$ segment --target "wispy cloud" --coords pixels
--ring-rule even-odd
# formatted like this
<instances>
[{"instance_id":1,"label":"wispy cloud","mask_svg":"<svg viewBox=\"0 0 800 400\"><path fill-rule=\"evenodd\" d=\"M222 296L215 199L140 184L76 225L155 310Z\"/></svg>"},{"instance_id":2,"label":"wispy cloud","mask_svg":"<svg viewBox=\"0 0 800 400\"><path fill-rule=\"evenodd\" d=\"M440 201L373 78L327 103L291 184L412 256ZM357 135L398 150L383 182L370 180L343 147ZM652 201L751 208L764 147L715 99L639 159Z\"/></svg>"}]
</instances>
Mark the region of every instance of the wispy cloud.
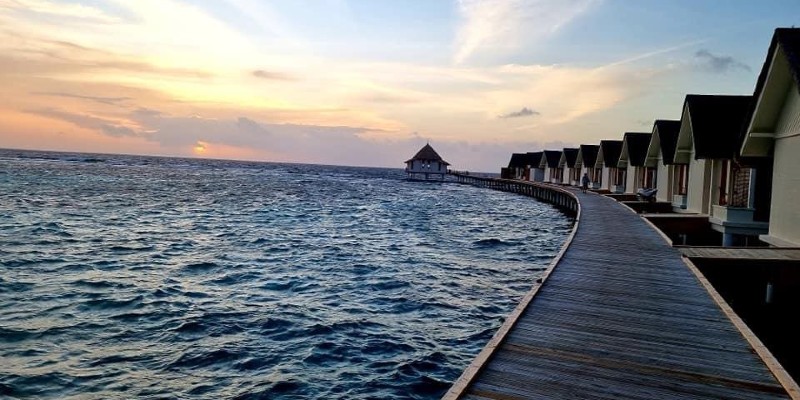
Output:
<instances>
[{"instance_id":1,"label":"wispy cloud","mask_svg":"<svg viewBox=\"0 0 800 400\"><path fill-rule=\"evenodd\" d=\"M90 96L74 94L70 93L54 92L31 92L31 94L38 95L58 97L71 98L91 101L103 104L110 105L118 105L118 104L132 99L129 97L112 97Z\"/></svg>"},{"instance_id":2,"label":"wispy cloud","mask_svg":"<svg viewBox=\"0 0 800 400\"><path fill-rule=\"evenodd\" d=\"M124 125L124 121L114 120L83 113L77 113L51 108L28 110L28 113L69 122L79 127L87 129L99 131L106 135L113 137L133 137L141 135L134 129Z\"/></svg>"},{"instance_id":3,"label":"wispy cloud","mask_svg":"<svg viewBox=\"0 0 800 400\"><path fill-rule=\"evenodd\" d=\"M695 53L695 59L699 62L701 67L715 73L723 73L737 69L751 72L751 68L747 65L737 60L730 56L724 56L716 55L705 49L701 49Z\"/></svg>"},{"instance_id":4,"label":"wispy cloud","mask_svg":"<svg viewBox=\"0 0 800 400\"><path fill-rule=\"evenodd\" d=\"M676 45L666 47L637 54L601 66L600 68L605 68L621 66L627 64L629 64L646 59L656 56L669 53L706 42L709 39L698 39Z\"/></svg>"},{"instance_id":5,"label":"wispy cloud","mask_svg":"<svg viewBox=\"0 0 800 400\"><path fill-rule=\"evenodd\" d=\"M521 110L514 112L506 113L508 114L499 115L498 118L503 119L513 118L526 117L531 116L540 115L540 112L531 109L524 106Z\"/></svg>"},{"instance_id":6,"label":"wispy cloud","mask_svg":"<svg viewBox=\"0 0 800 400\"><path fill-rule=\"evenodd\" d=\"M459 0L458 4L462 22L458 32L454 60L456 64L462 63L481 50L503 48L511 52L524 42L536 42L554 33L599 2L598 0Z\"/></svg>"},{"instance_id":7,"label":"wispy cloud","mask_svg":"<svg viewBox=\"0 0 800 400\"><path fill-rule=\"evenodd\" d=\"M297 80L296 77L286 73L273 71L269 71L260 69L252 72L252 76L258 78L267 80L288 81L292 81Z\"/></svg>"}]
</instances>

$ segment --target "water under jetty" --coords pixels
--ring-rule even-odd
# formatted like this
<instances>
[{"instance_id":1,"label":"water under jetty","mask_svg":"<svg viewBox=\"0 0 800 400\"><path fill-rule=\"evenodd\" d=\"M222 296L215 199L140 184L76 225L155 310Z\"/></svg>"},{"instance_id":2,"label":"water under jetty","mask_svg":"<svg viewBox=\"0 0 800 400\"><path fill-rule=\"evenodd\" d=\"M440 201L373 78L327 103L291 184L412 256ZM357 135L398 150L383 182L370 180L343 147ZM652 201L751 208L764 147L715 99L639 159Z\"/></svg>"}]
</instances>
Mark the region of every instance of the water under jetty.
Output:
<instances>
[{"instance_id":1,"label":"water under jetty","mask_svg":"<svg viewBox=\"0 0 800 400\"><path fill-rule=\"evenodd\" d=\"M694 268L650 225L629 209L610 198L592 193L581 194L577 190L548 185L456 175L460 182L520 193L553 203L578 215L573 235L546 274L544 282L532 289L490 342L445 395L444 399L591 398L623 399L689 398L764 399L798 398L797 385Z\"/></svg>"}]
</instances>

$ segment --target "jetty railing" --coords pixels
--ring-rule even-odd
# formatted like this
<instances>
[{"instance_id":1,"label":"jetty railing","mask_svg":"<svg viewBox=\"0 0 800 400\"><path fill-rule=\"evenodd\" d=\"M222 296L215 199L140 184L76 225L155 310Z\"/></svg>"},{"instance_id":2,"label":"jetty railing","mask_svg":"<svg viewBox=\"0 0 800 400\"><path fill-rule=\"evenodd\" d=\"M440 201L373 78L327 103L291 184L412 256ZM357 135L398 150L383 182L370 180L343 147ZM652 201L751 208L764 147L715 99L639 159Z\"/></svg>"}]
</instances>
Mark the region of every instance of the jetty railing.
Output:
<instances>
[{"instance_id":1,"label":"jetty railing","mask_svg":"<svg viewBox=\"0 0 800 400\"><path fill-rule=\"evenodd\" d=\"M551 204L573 216L577 215L579 204L574 194L556 185L537 182L523 181L470 175L466 173L451 171L450 175L454 177L457 182L471 185L481 187L524 195Z\"/></svg>"}]
</instances>

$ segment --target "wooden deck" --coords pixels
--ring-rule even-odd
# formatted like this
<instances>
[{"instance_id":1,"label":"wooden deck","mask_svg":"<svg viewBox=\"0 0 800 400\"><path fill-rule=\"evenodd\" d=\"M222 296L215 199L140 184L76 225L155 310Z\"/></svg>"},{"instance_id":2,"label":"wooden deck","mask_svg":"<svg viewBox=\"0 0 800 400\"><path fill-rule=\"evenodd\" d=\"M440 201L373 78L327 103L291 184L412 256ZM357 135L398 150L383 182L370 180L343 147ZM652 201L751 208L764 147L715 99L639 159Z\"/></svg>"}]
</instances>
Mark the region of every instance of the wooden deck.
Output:
<instances>
[{"instance_id":1,"label":"wooden deck","mask_svg":"<svg viewBox=\"0 0 800 400\"><path fill-rule=\"evenodd\" d=\"M690 258L695 259L744 260L773 261L800 261L800 249L796 248L762 248L758 247L744 248L704 247L678 247L678 250L684 255Z\"/></svg>"},{"instance_id":2,"label":"wooden deck","mask_svg":"<svg viewBox=\"0 0 800 400\"><path fill-rule=\"evenodd\" d=\"M572 241L559 262L532 298L486 361L470 367L445 397L481 400L508 399L784 399L790 396L746 339L681 257L647 222L614 200L602 195L578 193L581 208L580 221Z\"/></svg>"}]
</instances>

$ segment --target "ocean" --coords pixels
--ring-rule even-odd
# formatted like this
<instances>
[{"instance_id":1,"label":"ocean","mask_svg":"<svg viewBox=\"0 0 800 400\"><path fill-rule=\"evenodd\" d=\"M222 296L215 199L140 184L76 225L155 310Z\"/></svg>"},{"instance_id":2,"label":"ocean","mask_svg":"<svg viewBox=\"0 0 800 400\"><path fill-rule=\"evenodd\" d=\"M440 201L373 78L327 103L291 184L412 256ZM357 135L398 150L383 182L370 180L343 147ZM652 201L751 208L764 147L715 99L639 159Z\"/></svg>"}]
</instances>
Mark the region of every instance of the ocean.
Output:
<instances>
[{"instance_id":1,"label":"ocean","mask_svg":"<svg viewBox=\"0 0 800 400\"><path fill-rule=\"evenodd\" d=\"M202 398L215 399L438 399L476 355L554 257L567 236L573 221L553 207L522 196L457 184L407 181L401 169L385 169L112 155L0 150L0 397L56 399Z\"/></svg>"}]
</instances>

